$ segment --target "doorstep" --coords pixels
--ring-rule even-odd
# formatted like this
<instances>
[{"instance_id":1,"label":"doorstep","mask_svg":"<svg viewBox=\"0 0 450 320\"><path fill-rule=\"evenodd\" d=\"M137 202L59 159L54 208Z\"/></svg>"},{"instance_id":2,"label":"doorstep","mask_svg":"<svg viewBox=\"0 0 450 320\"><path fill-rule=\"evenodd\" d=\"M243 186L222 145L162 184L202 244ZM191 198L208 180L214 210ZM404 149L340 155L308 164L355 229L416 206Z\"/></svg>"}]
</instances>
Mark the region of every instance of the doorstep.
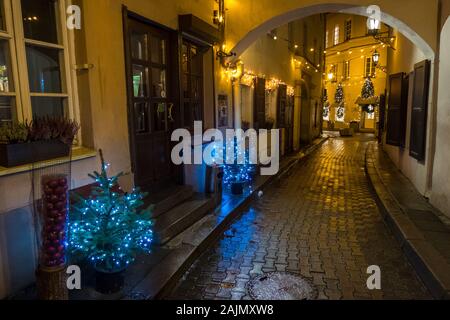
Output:
<instances>
[{"instance_id":1,"label":"doorstep","mask_svg":"<svg viewBox=\"0 0 450 320\"><path fill-rule=\"evenodd\" d=\"M387 224L391 227L404 252L420 277L435 298L440 299L450 299L450 220L432 206L428 202L414 187L410 181L396 168L385 152L379 150L378 144L371 142L368 147L366 153L366 171L370 182L377 196L377 201Z\"/></svg>"}]
</instances>

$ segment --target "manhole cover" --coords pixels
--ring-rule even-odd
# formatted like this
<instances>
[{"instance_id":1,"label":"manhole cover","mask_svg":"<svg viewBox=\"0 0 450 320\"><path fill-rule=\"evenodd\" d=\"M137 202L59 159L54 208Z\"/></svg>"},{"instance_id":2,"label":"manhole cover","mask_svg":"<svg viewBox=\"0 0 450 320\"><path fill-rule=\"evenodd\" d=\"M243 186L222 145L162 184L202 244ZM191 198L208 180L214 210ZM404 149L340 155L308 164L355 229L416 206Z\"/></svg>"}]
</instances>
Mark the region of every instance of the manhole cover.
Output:
<instances>
[{"instance_id":1,"label":"manhole cover","mask_svg":"<svg viewBox=\"0 0 450 320\"><path fill-rule=\"evenodd\" d=\"M270 273L259 276L250 281L248 285L248 291L250 296L255 300L315 300L317 296L317 291L309 280L294 274L278 272Z\"/></svg>"}]
</instances>

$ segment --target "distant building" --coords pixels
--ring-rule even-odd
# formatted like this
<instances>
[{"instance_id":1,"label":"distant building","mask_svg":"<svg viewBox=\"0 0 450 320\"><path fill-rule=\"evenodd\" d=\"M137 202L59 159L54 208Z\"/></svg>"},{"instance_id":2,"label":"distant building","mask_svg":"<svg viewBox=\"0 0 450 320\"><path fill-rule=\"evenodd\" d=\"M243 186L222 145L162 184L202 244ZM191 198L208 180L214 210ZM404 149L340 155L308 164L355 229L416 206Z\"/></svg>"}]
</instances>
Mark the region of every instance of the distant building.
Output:
<instances>
[{"instance_id":1,"label":"distant building","mask_svg":"<svg viewBox=\"0 0 450 320\"><path fill-rule=\"evenodd\" d=\"M386 85L386 74L381 67L386 66L388 47L367 33L367 17L343 14L327 14L326 19L326 37L325 41L326 63L326 68L324 73L326 94L329 109L325 111L324 120L324 129L336 129L348 127L353 123L363 130L375 131L378 118L379 110L375 104L372 112L368 112L366 108L356 103L360 96L365 79L370 78L375 88L375 97L385 93ZM338 105L335 100L336 89L341 85L344 93L344 105L343 114L338 112ZM378 69L373 61L373 55L375 51L379 53ZM380 32L390 33L390 28L383 24Z\"/></svg>"}]
</instances>

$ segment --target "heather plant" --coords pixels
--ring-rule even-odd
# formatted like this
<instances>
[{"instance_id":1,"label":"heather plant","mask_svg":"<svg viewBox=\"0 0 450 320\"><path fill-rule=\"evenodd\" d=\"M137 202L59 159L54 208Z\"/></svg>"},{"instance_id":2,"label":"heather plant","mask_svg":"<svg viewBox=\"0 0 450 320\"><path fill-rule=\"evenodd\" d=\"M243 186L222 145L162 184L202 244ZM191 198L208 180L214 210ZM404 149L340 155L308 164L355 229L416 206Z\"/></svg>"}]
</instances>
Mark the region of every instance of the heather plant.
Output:
<instances>
[{"instance_id":1,"label":"heather plant","mask_svg":"<svg viewBox=\"0 0 450 320\"><path fill-rule=\"evenodd\" d=\"M45 117L41 118L34 119L29 127L30 129L30 138L32 141L49 140L59 140L66 144L72 144L75 137L79 129L79 125L75 121L61 117Z\"/></svg>"},{"instance_id":2,"label":"heather plant","mask_svg":"<svg viewBox=\"0 0 450 320\"><path fill-rule=\"evenodd\" d=\"M71 145L80 127L75 121L61 117L45 117L41 118L37 118L30 122L20 123L17 124L4 126L0 128L0 141L11 144L35 141L58 140L66 144Z\"/></svg>"},{"instance_id":3,"label":"heather plant","mask_svg":"<svg viewBox=\"0 0 450 320\"><path fill-rule=\"evenodd\" d=\"M28 141L28 129L26 125L24 124L7 124L9 125L4 125L0 126L0 142L4 143L11 144L23 143Z\"/></svg>"}]
</instances>

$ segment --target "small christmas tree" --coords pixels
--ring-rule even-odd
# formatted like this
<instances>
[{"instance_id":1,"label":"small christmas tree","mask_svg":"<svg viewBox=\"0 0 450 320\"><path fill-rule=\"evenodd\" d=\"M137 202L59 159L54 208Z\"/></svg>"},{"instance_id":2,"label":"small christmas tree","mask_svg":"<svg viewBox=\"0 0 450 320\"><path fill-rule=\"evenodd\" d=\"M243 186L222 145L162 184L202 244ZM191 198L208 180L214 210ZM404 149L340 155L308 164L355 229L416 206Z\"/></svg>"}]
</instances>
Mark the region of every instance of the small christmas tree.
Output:
<instances>
[{"instance_id":1,"label":"small christmas tree","mask_svg":"<svg viewBox=\"0 0 450 320\"><path fill-rule=\"evenodd\" d=\"M362 98L367 99L372 98L375 94L374 86L370 78L367 78L364 83L362 88L361 95Z\"/></svg>"},{"instance_id":2,"label":"small christmas tree","mask_svg":"<svg viewBox=\"0 0 450 320\"><path fill-rule=\"evenodd\" d=\"M254 165L250 164L249 153L248 151L243 152L239 146L236 138L232 144L228 144L225 148L225 154L227 155L231 154L234 150L234 164L224 164L224 181L225 185L230 185L237 182L250 182L252 179L253 166ZM239 163L239 159L244 158L244 163Z\"/></svg>"},{"instance_id":3,"label":"small christmas tree","mask_svg":"<svg viewBox=\"0 0 450 320\"><path fill-rule=\"evenodd\" d=\"M344 93L343 89L342 84L339 84L336 90L335 97L335 102L340 105L344 100Z\"/></svg>"},{"instance_id":4,"label":"small christmas tree","mask_svg":"<svg viewBox=\"0 0 450 320\"><path fill-rule=\"evenodd\" d=\"M78 203L72 207L73 213L69 227L69 247L73 254L89 260L98 271L112 273L124 270L134 259L137 252L149 252L153 237L150 217L151 209L139 211L147 194L135 189L131 194L123 193L118 186L118 180L122 175L122 173L110 178L107 173L108 166L105 162L100 149L101 165L101 173L95 172L89 175L97 184L88 198L77 196Z\"/></svg>"}]
</instances>

